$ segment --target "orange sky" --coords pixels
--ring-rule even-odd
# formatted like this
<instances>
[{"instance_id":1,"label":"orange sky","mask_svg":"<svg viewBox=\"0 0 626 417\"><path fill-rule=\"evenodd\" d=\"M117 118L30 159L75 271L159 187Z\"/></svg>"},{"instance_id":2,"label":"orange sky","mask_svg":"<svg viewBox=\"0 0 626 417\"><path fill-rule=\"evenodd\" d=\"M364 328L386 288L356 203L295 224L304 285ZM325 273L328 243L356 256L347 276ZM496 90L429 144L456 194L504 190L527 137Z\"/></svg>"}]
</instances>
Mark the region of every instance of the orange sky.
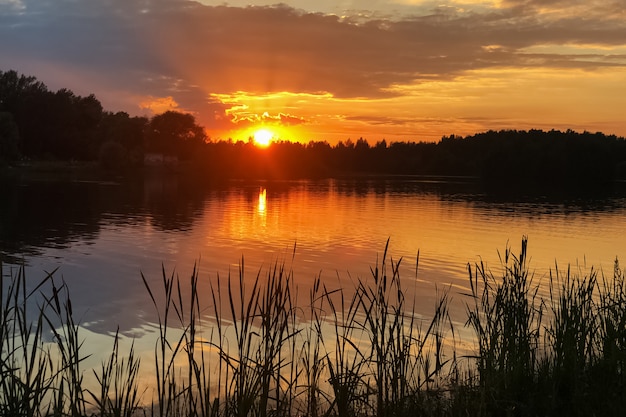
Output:
<instances>
[{"instance_id":1,"label":"orange sky","mask_svg":"<svg viewBox=\"0 0 626 417\"><path fill-rule=\"evenodd\" d=\"M567 129L597 131L626 136L626 3L618 0L580 0L422 1L418 0L294 1L277 6L255 1L113 0L97 2L85 0L0 0L0 68L33 75L53 89L66 87L81 95L94 93L108 110L148 116L168 110L191 111L213 139L245 139L262 125L274 132L276 138L292 140L326 140L332 142L363 137L374 143L379 140L437 140L444 134L466 135L490 129Z\"/></svg>"}]
</instances>

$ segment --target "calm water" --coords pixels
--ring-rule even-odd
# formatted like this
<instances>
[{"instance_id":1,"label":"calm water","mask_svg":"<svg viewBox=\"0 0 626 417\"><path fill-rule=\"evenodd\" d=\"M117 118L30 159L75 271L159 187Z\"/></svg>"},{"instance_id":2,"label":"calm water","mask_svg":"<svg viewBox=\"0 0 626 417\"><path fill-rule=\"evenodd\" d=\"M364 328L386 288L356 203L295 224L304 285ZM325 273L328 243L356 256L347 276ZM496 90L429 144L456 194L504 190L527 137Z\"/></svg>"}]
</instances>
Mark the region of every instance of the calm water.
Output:
<instances>
[{"instance_id":1,"label":"calm water","mask_svg":"<svg viewBox=\"0 0 626 417\"><path fill-rule=\"evenodd\" d=\"M95 345L119 326L124 334L142 339L153 332L154 309L141 280L141 273L158 288L162 267L187 279L196 263L200 266L201 290L207 291L211 282L230 273L236 276L243 257L247 279L253 280L259 270L266 271L272 264L285 262L292 270L303 300L307 299L308 287L317 275L330 286L351 287L354 280L370 276L369 269L381 258L388 238L390 256L396 261L402 258L402 273L406 286L417 295L419 311L425 314L433 310L435 289L450 287L457 312L464 311L464 290L467 286L467 264L484 260L495 271L499 270L498 251L503 252L508 243L517 253L522 235L528 235L531 264L537 280L545 279L550 268L572 265L587 269L593 266L612 274L614 258L626 259L626 186L586 194L488 192L473 182L458 180L418 179L355 181L339 180L247 183L233 182L223 186L197 187L172 179L154 178L132 183L62 182L43 181L2 184L0 212L0 244L6 276L12 265L26 263L28 279L33 283L55 268L69 285L74 310ZM416 258L419 250L419 267L416 275Z\"/></svg>"}]
</instances>

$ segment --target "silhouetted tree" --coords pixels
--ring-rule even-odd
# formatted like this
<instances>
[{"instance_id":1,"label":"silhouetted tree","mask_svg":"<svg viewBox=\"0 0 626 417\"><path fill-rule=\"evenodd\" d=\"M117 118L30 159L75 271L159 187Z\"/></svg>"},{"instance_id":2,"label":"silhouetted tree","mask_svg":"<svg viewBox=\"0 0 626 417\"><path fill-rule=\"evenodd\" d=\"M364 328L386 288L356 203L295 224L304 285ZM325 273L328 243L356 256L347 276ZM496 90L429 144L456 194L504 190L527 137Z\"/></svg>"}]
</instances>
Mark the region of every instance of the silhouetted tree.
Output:
<instances>
[{"instance_id":1,"label":"silhouetted tree","mask_svg":"<svg viewBox=\"0 0 626 417\"><path fill-rule=\"evenodd\" d=\"M99 156L102 157L102 147L109 143L116 143L123 147L126 154L126 162L132 166L139 166L143 164L143 148L144 136L149 120L145 117L130 117L128 113L122 112L113 113L105 111L98 127L98 142L100 146ZM110 149L111 145L107 145Z\"/></svg>"},{"instance_id":2,"label":"silhouetted tree","mask_svg":"<svg viewBox=\"0 0 626 417\"><path fill-rule=\"evenodd\" d=\"M95 96L81 97L66 89L55 92L43 92L25 97L16 114L16 119L20 129L22 150L25 155L32 157L52 157L64 160L72 159L87 160L92 160L96 158L98 147L96 136L97 129L102 113L102 106Z\"/></svg>"},{"instance_id":3,"label":"silhouetted tree","mask_svg":"<svg viewBox=\"0 0 626 417\"><path fill-rule=\"evenodd\" d=\"M20 104L29 96L45 93L47 89L45 85L32 76L19 75L14 69L6 72L0 71L0 111L15 114L20 107Z\"/></svg>"},{"instance_id":4,"label":"silhouetted tree","mask_svg":"<svg viewBox=\"0 0 626 417\"><path fill-rule=\"evenodd\" d=\"M8 112L0 112L0 162L5 161L13 161L19 158L19 150L18 146L19 142L19 134L17 125L16 125L12 114Z\"/></svg>"},{"instance_id":5,"label":"silhouetted tree","mask_svg":"<svg viewBox=\"0 0 626 417\"><path fill-rule=\"evenodd\" d=\"M148 124L145 139L146 144L145 146L148 151L175 155L183 159L190 159L196 149L206 143L207 138L203 128L197 124L194 115L172 111L169 111L153 117Z\"/></svg>"},{"instance_id":6,"label":"silhouetted tree","mask_svg":"<svg viewBox=\"0 0 626 417\"><path fill-rule=\"evenodd\" d=\"M361 138L358 139L355 145L355 149L357 150L364 151L370 149L370 148L369 144L367 140L361 137Z\"/></svg>"},{"instance_id":7,"label":"silhouetted tree","mask_svg":"<svg viewBox=\"0 0 626 417\"><path fill-rule=\"evenodd\" d=\"M0 70L0 112L4 112L11 115L11 122L6 115L3 124L4 124L5 146L9 147L5 151L13 154L16 139L18 148L20 148L23 135L23 126L32 122L26 115L27 107L26 103L34 98L42 95L47 92L46 86L42 83L37 81L35 77L22 75L13 70L4 72ZM15 131L12 129L17 129L17 139L15 136ZM6 136L7 134L11 137L8 140ZM7 141L11 143L10 146Z\"/></svg>"},{"instance_id":8,"label":"silhouetted tree","mask_svg":"<svg viewBox=\"0 0 626 417\"><path fill-rule=\"evenodd\" d=\"M549 130L514 130L488 131L465 137L453 135L442 137L439 142L388 142L383 139L372 146L362 137L355 142L350 139L332 146L325 142L276 142L265 150L254 146L251 139L247 142L220 141L208 142L204 130L191 114L169 111L151 118L131 117L126 113L105 113L95 95L82 97L65 88L53 93L33 77L21 75L14 71L0 72L0 159L9 161L21 157L98 160L103 167L114 168L142 164L144 152L157 152L196 162L185 164L185 168L192 171L201 169L212 177L229 177L268 178L339 176L361 174L450 175L469 175L508 186L513 183L528 182L535 184L598 183L626 177L626 139L601 133Z\"/></svg>"}]
</instances>

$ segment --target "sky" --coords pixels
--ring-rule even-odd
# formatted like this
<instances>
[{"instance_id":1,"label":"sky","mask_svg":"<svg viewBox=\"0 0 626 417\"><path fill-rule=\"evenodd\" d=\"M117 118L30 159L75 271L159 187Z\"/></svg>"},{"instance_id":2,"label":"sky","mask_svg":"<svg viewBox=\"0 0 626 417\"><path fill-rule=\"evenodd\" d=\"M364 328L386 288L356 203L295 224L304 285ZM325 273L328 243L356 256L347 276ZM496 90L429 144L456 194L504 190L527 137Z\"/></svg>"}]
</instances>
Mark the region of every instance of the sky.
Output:
<instances>
[{"instance_id":1,"label":"sky","mask_svg":"<svg viewBox=\"0 0 626 417\"><path fill-rule=\"evenodd\" d=\"M246 139L262 127L271 131L275 139L336 142L364 138L373 144L379 141L436 141L445 135L468 135L492 129L570 129L626 136L626 0L425 0L301 0L278 3L250 0L225 1L194 0L0 0L0 71L14 70L37 78L53 90L68 88L79 95L94 94L108 111L150 116L171 110L193 113L211 139Z\"/></svg>"}]
</instances>

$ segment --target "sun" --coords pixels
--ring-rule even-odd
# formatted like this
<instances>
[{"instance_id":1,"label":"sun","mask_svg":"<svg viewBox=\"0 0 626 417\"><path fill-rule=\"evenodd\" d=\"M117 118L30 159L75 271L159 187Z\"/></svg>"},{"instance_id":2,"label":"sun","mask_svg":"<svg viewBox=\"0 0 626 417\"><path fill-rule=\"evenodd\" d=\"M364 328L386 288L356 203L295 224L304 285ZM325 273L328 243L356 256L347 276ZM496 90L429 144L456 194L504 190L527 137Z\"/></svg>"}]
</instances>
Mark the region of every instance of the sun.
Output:
<instances>
[{"instance_id":1,"label":"sun","mask_svg":"<svg viewBox=\"0 0 626 417\"><path fill-rule=\"evenodd\" d=\"M254 133L254 143L258 146L262 147L266 147L269 146L274 136L272 132L268 130L263 128L258 130Z\"/></svg>"}]
</instances>

